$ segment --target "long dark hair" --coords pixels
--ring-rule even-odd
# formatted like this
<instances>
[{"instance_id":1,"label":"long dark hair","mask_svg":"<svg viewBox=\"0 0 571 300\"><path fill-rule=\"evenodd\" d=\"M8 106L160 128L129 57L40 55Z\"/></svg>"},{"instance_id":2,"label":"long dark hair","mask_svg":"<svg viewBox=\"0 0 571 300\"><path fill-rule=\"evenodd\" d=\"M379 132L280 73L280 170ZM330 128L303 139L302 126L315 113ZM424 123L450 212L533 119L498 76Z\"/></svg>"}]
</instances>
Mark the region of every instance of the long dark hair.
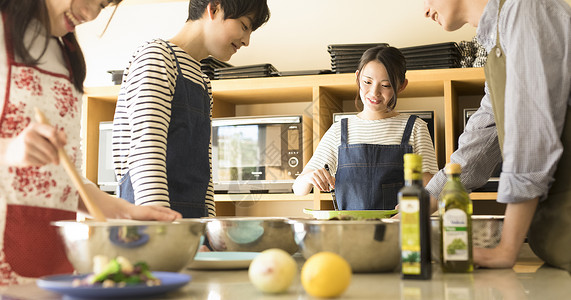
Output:
<instances>
[{"instance_id":1,"label":"long dark hair","mask_svg":"<svg viewBox=\"0 0 571 300\"><path fill-rule=\"evenodd\" d=\"M406 78L405 76L406 72L406 63L404 55L397 48L381 45L369 49L364 52L360 59L357 70L361 73L364 67L370 62L375 60L383 64L386 68L390 83L394 93L393 97L387 104L388 109L393 110L397 103L397 94L400 87L404 82ZM358 88L355 100L355 106L360 112L363 108L360 96L360 84L359 75L356 80Z\"/></svg>"},{"instance_id":2,"label":"long dark hair","mask_svg":"<svg viewBox=\"0 0 571 300\"><path fill-rule=\"evenodd\" d=\"M0 9L5 19L7 28L10 35L12 45L15 55L21 59L23 63L33 66L37 65L47 49L49 41L49 39L45 39L43 51L39 57L35 58L31 56L29 50L24 42L25 35L34 19L38 20L38 28L33 31L35 34L33 40L42 37L51 36L51 29L50 22L45 0L0 0ZM83 92L83 85L86 75L86 65L83 53L74 32L71 32L61 37L61 41L64 54L68 59L71 74L70 75L72 82L77 90ZM112 4L118 4L123 0L112 0Z\"/></svg>"}]
</instances>

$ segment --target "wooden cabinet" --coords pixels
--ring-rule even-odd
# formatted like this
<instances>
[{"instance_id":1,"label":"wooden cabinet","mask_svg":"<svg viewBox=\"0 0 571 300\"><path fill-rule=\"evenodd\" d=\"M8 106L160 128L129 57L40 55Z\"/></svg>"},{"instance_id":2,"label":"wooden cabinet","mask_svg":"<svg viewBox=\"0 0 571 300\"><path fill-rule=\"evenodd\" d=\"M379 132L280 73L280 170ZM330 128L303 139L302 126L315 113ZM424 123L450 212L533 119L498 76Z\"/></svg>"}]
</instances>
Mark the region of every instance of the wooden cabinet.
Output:
<instances>
[{"instance_id":1,"label":"wooden cabinet","mask_svg":"<svg viewBox=\"0 0 571 300\"><path fill-rule=\"evenodd\" d=\"M249 115L276 114L275 111L289 110L304 116L304 165L308 162L319 140L331 125L333 113L354 110L353 103L357 91L354 73L320 75L224 80L212 80L214 102L213 117L225 117ZM466 108L478 107L482 96L485 78L482 68L415 70L407 72L408 86L399 96L396 110L431 110L435 112L435 145L439 166L443 167L457 146L457 139L463 128L462 112ZM330 195L316 192L305 197L297 197L292 194L230 195L215 195L219 215L302 215L301 208L328 209L332 208ZM86 88L84 99L84 116L83 130L85 146L85 170L87 178L96 183L97 175L99 122L112 120L120 86ZM492 203L496 197L496 193L472 193L472 199Z\"/></svg>"}]
</instances>

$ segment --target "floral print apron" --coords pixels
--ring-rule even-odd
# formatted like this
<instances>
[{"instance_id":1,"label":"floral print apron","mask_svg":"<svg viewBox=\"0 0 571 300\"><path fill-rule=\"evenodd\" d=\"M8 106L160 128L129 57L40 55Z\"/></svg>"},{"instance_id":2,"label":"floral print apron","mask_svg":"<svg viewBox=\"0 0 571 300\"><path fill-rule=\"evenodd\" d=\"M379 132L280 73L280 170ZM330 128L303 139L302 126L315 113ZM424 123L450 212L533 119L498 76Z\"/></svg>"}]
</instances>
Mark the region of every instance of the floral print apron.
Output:
<instances>
[{"instance_id":1,"label":"floral print apron","mask_svg":"<svg viewBox=\"0 0 571 300\"><path fill-rule=\"evenodd\" d=\"M25 283L27 279L52 274L73 272L73 268L67 259L63 245L54 227L50 223L57 220L75 219L79 198L78 193L61 165L50 164L42 167L26 167L0 166L0 286ZM34 107L38 107L58 130L65 131L67 138L66 152L78 169L81 165L80 133L81 103L81 95L74 87L68 75L56 74L36 67L32 67L16 62L8 31L4 30L5 39L0 39L0 51L7 51L7 78L0 79L6 81L5 99L0 120L0 139L13 139L34 121Z\"/></svg>"}]
</instances>

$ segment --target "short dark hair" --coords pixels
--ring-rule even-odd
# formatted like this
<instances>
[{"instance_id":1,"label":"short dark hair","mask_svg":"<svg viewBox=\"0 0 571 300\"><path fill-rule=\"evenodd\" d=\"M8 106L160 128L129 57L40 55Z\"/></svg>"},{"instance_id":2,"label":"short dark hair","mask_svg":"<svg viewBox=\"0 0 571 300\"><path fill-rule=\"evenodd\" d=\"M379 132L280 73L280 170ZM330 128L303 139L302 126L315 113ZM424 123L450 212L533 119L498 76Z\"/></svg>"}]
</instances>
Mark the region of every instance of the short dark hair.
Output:
<instances>
[{"instance_id":1,"label":"short dark hair","mask_svg":"<svg viewBox=\"0 0 571 300\"><path fill-rule=\"evenodd\" d=\"M219 4L224 13L224 19L236 19L246 15L253 14L252 25L252 30L254 31L269 20L270 16L269 8L267 4L267 0L190 0L189 5L189 13L187 21L192 20L197 20L201 18L209 3L215 5Z\"/></svg>"},{"instance_id":2,"label":"short dark hair","mask_svg":"<svg viewBox=\"0 0 571 300\"><path fill-rule=\"evenodd\" d=\"M400 87L404 82L406 78L406 61L404 56L401 51L394 47L381 45L369 49L364 52L360 59L357 70L361 73L364 67L370 62L375 60L383 64L386 68L390 83L394 93L393 98L387 103L387 107L391 110L393 110L397 103L397 94ZM358 76L356 80L358 88L355 100L355 105L358 110L362 110L363 109L360 97L360 81Z\"/></svg>"}]
</instances>

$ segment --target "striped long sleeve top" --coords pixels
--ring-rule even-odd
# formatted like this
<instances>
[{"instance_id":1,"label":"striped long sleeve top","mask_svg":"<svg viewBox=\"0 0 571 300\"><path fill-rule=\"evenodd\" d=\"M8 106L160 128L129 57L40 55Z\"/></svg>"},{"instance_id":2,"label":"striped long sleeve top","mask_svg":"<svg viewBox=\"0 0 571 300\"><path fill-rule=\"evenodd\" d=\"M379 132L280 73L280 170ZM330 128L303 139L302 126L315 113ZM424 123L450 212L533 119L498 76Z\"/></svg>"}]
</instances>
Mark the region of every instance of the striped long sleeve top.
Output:
<instances>
[{"instance_id":1,"label":"striped long sleeve top","mask_svg":"<svg viewBox=\"0 0 571 300\"><path fill-rule=\"evenodd\" d=\"M389 145L400 144L409 116L406 114L400 114L394 117L376 120L366 120L356 116L350 116L348 124L348 144L370 144ZM305 168L314 170L322 168L326 163L331 169L332 175L335 175L338 163L338 149L341 143L341 122L335 122L328 130L321 139L312 157ZM422 156L423 160L423 172L428 173L435 174L438 170L437 162L434 147L426 123L418 117L415 121L409 142L413 148L413 152Z\"/></svg>"},{"instance_id":2,"label":"striped long sleeve top","mask_svg":"<svg viewBox=\"0 0 571 300\"><path fill-rule=\"evenodd\" d=\"M159 205L169 207L169 200L168 181L166 169L166 154L167 138L171 114L171 101L175 91L177 72L176 61L165 41L161 40L153 40L146 43L137 49L123 75L123 80L116 107L113 130L113 156L115 171L118 181L129 171L134 191L136 205ZM201 71L200 63L178 46L168 42L175 52L179 62L183 77L201 85L205 82L210 96L210 105L212 109L212 92L209 78ZM206 206L210 216L215 216L214 195L211 175L206 197ZM210 142L209 153L210 166L212 164L212 146Z\"/></svg>"}]
</instances>

